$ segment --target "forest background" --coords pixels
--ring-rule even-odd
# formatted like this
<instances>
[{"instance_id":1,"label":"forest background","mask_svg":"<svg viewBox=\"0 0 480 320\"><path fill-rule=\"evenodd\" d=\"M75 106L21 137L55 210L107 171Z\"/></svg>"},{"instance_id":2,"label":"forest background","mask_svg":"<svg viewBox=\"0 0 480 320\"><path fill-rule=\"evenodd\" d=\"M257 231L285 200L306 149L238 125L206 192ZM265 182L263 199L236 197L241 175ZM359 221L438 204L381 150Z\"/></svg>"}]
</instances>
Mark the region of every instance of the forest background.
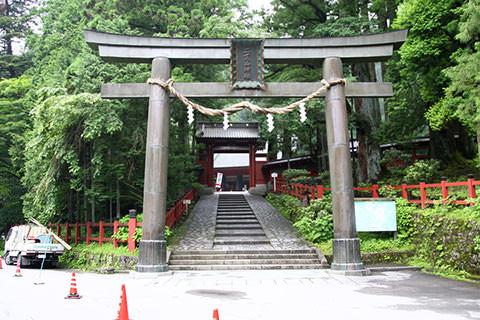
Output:
<instances>
[{"instance_id":1,"label":"forest background","mask_svg":"<svg viewBox=\"0 0 480 320\"><path fill-rule=\"evenodd\" d=\"M344 72L348 81L392 81L395 95L389 99L347 99L352 136L359 144L357 157L353 157L356 182L360 183L375 179L401 179L404 172L385 167L388 159L405 157L417 137L429 136L428 158L436 162L425 162L424 166L437 167L453 174L467 170L478 171L480 137L480 0L336 0L273 0L271 9L251 12L245 0L164 0L160 1L116 0L2 0L0 4L0 232L31 215L44 222L112 220L135 208L141 212L142 201L147 109L147 101L126 99L113 101L100 99L100 84L111 82L145 82L150 74L150 65L103 62L84 42L82 30L88 29L121 34L166 37L232 38L307 37L348 36L409 28L408 39L387 63L369 63L346 65ZM275 131L267 133L264 116L254 116L247 111L231 116L230 121L260 120L263 139L269 142L271 155L281 151L287 157L309 154L320 169L325 145L324 102L320 98L307 105L308 120L301 124L297 112L275 117ZM194 161L199 148L194 139L195 123L188 125L186 107L172 99L171 112L167 202L172 204L195 184L198 168ZM266 65L265 81L320 81L321 65ZM175 81L229 81L228 66L181 65L173 67L172 76ZM220 99L196 99L199 104L219 108L236 101ZM288 99L264 99L256 103L274 107L289 104ZM14 55L12 47L14 39L25 39L27 51ZM402 149L382 153L379 146L386 143L396 143ZM196 113L195 121L223 121Z\"/></svg>"}]
</instances>

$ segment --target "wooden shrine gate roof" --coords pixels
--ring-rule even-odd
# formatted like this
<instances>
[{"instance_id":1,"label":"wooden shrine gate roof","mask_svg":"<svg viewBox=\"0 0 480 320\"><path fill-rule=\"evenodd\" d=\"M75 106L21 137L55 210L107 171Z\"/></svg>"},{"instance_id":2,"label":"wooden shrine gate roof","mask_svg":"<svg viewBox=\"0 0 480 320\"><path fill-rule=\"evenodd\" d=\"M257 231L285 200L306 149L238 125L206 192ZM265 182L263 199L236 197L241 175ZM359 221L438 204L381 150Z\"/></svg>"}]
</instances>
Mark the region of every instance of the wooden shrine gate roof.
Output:
<instances>
[{"instance_id":1,"label":"wooden shrine gate roof","mask_svg":"<svg viewBox=\"0 0 480 320\"><path fill-rule=\"evenodd\" d=\"M223 123L219 122L198 122L197 126L196 137L198 141L209 140L223 140L255 140L260 137L259 132L259 126L258 122L230 122L227 130L223 130Z\"/></svg>"}]
</instances>

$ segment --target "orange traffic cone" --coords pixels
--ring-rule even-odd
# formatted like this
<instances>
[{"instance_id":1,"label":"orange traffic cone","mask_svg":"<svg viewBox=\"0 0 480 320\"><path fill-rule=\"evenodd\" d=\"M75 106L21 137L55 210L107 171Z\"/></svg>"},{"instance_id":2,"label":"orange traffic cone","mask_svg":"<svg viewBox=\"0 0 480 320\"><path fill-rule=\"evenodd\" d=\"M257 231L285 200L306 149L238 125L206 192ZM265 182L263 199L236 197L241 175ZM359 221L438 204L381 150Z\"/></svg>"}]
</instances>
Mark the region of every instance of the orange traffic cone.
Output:
<instances>
[{"instance_id":1,"label":"orange traffic cone","mask_svg":"<svg viewBox=\"0 0 480 320\"><path fill-rule=\"evenodd\" d=\"M21 258L19 256L17 259L17 267L16 272L14 276L17 277L22 277L20 263Z\"/></svg>"},{"instance_id":2,"label":"orange traffic cone","mask_svg":"<svg viewBox=\"0 0 480 320\"><path fill-rule=\"evenodd\" d=\"M119 303L120 309L118 312L118 318L115 320L131 320L129 319L127 302L125 286L123 283L121 289L122 290L121 301L120 305Z\"/></svg>"},{"instance_id":3,"label":"orange traffic cone","mask_svg":"<svg viewBox=\"0 0 480 320\"><path fill-rule=\"evenodd\" d=\"M82 296L79 295L77 291L76 280L75 276L75 272L72 272L71 286L69 294L64 298L67 299L80 299Z\"/></svg>"},{"instance_id":4,"label":"orange traffic cone","mask_svg":"<svg viewBox=\"0 0 480 320\"><path fill-rule=\"evenodd\" d=\"M219 314L218 309L214 309L213 314L213 319L215 320L219 320Z\"/></svg>"}]
</instances>

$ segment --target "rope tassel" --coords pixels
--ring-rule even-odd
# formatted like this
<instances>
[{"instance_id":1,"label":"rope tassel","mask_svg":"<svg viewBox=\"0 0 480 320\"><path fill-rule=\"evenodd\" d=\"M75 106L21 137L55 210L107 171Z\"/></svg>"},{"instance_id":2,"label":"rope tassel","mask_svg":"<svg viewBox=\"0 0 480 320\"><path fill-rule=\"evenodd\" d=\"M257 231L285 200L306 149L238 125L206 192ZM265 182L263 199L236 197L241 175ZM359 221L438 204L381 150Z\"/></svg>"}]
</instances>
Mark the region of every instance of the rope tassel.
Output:
<instances>
[{"instance_id":1,"label":"rope tassel","mask_svg":"<svg viewBox=\"0 0 480 320\"><path fill-rule=\"evenodd\" d=\"M228 129L229 125L228 117L228 113L225 112L224 114L223 129L226 130Z\"/></svg>"},{"instance_id":2,"label":"rope tassel","mask_svg":"<svg viewBox=\"0 0 480 320\"><path fill-rule=\"evenodd\" d=\"M192 124L194 121L194 111L191 105L188 105L187 108L188 120L188 124Z\"/></svg>"},{"instance_id":3,"label":"rope tassel","mask_svg":"<svg viewBox=\"0 0 480 320\"><path fill-rule=\"evenodd\" d=\"M271 132L274 130L274 122L273 115L271 114L267 114L267 121L268 127L268 131Z\"/></svg>"},{"instance_id":4,"label":"rope tassel","mask_svg":"<svg viewBox=\"0 0 480 320\"><path fill-rule=\"evenodd\" d=\"M306 121L307 119L305 104L306 103L301 103L299 107L300 116L300 120L302 123Z\"/></svg>"}]
</instances>

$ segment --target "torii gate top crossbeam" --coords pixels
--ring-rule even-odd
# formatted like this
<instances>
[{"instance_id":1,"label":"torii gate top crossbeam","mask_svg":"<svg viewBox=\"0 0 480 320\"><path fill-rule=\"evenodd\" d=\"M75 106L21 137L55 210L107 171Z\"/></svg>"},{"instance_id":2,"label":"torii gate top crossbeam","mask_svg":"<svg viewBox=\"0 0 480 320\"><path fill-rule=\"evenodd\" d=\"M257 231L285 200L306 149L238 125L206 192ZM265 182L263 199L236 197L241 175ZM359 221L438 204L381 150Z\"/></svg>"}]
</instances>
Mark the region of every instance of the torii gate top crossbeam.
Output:
<instances>
[{"instance_id":1,"label":"torii gate top crossbeam","mask_svg":"<svg viewBox=\"0 0 480 320\"><path fill-rule=\"evenodd\" d=\"M88 30L84 30L84 36L88 44L94 49L98 49L100 56L109 61L134 62L150 62L153 58L161 56L168 58L175 64L230 64L230 50L231 44L229 39L166 38L122 35L106 33ZM408 30L399 30L391 32L367 35L344 37L314 38L283 38L279 39L267 38L264 42L264 60L266 64L283 63L319 63L326 57L339 57L345 62L371 62L387 60L392 54L394 49L405 41Z\"/></svg>"}]
</instances>

